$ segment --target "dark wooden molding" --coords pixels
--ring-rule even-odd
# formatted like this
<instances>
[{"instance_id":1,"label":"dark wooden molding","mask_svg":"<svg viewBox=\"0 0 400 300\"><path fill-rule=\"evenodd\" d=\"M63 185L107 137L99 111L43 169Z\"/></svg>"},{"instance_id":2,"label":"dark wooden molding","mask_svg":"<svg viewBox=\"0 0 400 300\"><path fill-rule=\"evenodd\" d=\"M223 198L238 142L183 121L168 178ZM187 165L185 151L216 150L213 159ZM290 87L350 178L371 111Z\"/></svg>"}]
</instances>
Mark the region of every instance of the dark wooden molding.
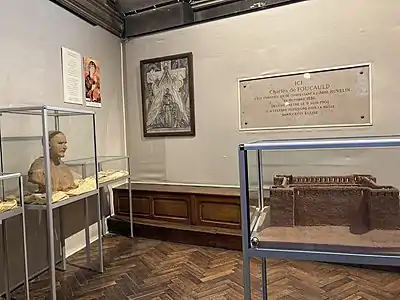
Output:
<instances>
[{"instance_id":1,"label":"dark wooden molding","mask_svg":"<svg viewBox=\"0 0 400 300\"><path fill-rule=\"evenodd\" d=\"M222 188L148 184L132 184L132 189L134 224L134 235L148 238L206 246L218 247L235 250L241 250L241 222L239 190L235 188ZM111 232L122 234L129 234L129 202L127 185L113 189L115 215L108 220L108 227Z\"/></svg>"},{"instance_id":2,"label":"dark wooden molding","mask_svg":"<svg viewBox=\"0 0 400 300\"><path fill-rule=\"evenodd\" d=\"M52 2L64 8L93 25L94 26L99 26L105 29L118 37L122 37L124 32L124 18L123 14L119 12L117 7L114 1L106 0L49 0Z\"/></svg>"}]
</instances>

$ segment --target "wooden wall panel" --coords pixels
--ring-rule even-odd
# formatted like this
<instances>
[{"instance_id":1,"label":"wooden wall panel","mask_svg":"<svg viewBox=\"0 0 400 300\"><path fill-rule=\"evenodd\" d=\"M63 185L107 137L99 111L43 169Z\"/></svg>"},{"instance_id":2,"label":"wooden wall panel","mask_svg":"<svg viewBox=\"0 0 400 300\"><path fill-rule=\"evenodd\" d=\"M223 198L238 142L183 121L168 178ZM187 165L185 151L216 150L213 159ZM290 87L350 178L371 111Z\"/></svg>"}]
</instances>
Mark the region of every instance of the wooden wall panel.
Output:
<instances>
[{"instance_id":1,"label":"wooden wall panel","mask_svg":"<svg viewBox=\"0 0 400 300\"><path fill-rule=\"evenodd\" d=\"M133 214L137 216L146 217L150 217L151 215L151 198L149 197L135 197L134 200L135 206L132 206ZM129 198L130 197L126 197L123 202L128 202ZM128 204L128 214L129 212L129 202Z\"/></svg>"},{"instance_id":2,"label":"wooden wall panel","mask_svg":"<svg viewBox=\"0 0 400 300\"><path fill-rule=\"evenodd\" d=\"M132 202L134 221L135 235L181 242L195 243L200 245L225 247L229 249L240 249L240 236L241 221L239 189L207 188L188 186L148 185L132 184ZM114 190L114 199L115 215L110 219L109 226L110 231L119 233L129 228L129 202L127 186L122 186ZM175 234L166 234L173 231ZM198 235L198 239L193 238Z\"/></svg>"},{"instance_id":3,"label":"wooden wall panel","mask_svg":"<svg viewBox=\"0 0 400 300\"><path fill-rule=\"evenodd\" d=\"M199 216L198 225L232 228L240 229L240 205L238 199L234 197L230 197L220 196L218 197L210 195L212 196L200 196L196 197L197 203L196 209L198 212L198 218Z\"/></svg>"},{"instance_id":4,"label":"wooden wall panel","mask_svg":"<svg viewBox=\"0 0 400 300\"><path fill-rule=\"evenodd\" d=\"M151 217L152 213L151 204L153 198L146 196L133 196L133 202L136 204L132 208L134 216L143 217ZM125 216L129 216L129 198L128 193L124 193L123 191L114 192L114 209L116 215Z\"/></svg>"},{"instance_id":5,"label":"wooden wall panel","mask_svg":"<svg viewBox=\"0 0 400 300\"><path fill-rule=\"evenodd\" d=\"M179 222L190 223L190 197L180 197L175 195L167 196L157 196L157 195L153 197L153 215L154 219L156 219L174 222Z\"/></svg>"}]
</instances>

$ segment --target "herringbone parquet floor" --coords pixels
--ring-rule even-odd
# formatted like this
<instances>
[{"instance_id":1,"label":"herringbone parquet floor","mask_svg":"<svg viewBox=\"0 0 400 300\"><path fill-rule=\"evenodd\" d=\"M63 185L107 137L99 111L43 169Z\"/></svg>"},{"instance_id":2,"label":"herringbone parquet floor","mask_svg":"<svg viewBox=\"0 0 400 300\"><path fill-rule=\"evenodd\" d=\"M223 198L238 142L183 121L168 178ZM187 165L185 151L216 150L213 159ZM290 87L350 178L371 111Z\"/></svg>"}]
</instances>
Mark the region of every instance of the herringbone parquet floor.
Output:
<instances>
[{"instance_id":1,"label":"herringbone parquet floor","mask_svg":"<svg viewBox=\"0 0 400 300\"><path fill-rule=\"evenodd\" d=\"M243 300L242 285L241 252L198 247L137 238L133 239L117 236L109 236L104 239L105 259L105 271L102 275L76 266L85 266L84 250L70 257L67 272L60 272L56 275L59 282L58 299L73 299L160 300ZM302 300L332 299L337 300L400 300L400 274L389 272L370 270L321 263L272 260L268 262L268 289L269 299ZM31 283L31 298L37 300L47 299L48 285L46 274ZM261 299L260 262L255 259L252 263L252 277L253 299ZM20 290L14 294L19 299L24 299Z\"/></svg>"}]
</instances>

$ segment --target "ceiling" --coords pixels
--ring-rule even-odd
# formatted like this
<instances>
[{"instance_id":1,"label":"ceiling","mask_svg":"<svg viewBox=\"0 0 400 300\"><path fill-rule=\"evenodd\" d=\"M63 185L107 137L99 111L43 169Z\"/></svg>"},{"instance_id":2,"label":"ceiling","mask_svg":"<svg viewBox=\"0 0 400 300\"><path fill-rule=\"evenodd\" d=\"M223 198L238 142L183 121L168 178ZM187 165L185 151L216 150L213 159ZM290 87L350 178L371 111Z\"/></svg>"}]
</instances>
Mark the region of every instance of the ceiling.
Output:
<instances>
[{"instance_id":1,"label":"ceiling","mask_svg":"<svg viewBox=\"0 0 400 300\"><path fill-rule=\"evenodd\" d=\"M126 38L130 38L153 33L197 24L201 22L209 22L242 14L249 13L263 9L268 9L279 6L301 2L307 0L95 0L48 0L57 4L78 16L95 26L100 26L120 37Z\"/></svg>"},{"instance_id":2,"label":"ceiling","mask_svg":"<svg viewBox=\"0 0 400 300\"><path fill-rule=\"evenodd\" d=\"M300 2L306 0L107 0L116 2L119 11L124 15L124 34L125 38L130 38L153 33L196 24L203 22L208 22L241 14L249 13L260 10Z\"/></svg>"}]
</instances>

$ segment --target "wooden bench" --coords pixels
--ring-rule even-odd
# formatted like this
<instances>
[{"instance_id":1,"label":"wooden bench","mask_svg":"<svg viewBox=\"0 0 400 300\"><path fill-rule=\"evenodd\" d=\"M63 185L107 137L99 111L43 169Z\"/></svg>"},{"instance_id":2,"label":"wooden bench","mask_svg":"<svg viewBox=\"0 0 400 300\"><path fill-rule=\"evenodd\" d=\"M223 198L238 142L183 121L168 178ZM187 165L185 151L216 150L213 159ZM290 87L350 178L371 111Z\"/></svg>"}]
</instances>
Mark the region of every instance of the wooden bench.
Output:
<instances>
[{"instance_id":1,"label":"wooden bench","mask_svg":"<svg viewBox=\"0 0 400 300\"><path fill-rule=\"evenodd\" d=\"M224 248L234 250L241 250L241 226L240 195L239 188L211 187L159 184L132 184L132 192L134 223L134 235L147 238L205 246ZM108 231L129 236L129 202L127 184L113 189L115 215L108 219Z\"/></svg>"}]
</instances>

